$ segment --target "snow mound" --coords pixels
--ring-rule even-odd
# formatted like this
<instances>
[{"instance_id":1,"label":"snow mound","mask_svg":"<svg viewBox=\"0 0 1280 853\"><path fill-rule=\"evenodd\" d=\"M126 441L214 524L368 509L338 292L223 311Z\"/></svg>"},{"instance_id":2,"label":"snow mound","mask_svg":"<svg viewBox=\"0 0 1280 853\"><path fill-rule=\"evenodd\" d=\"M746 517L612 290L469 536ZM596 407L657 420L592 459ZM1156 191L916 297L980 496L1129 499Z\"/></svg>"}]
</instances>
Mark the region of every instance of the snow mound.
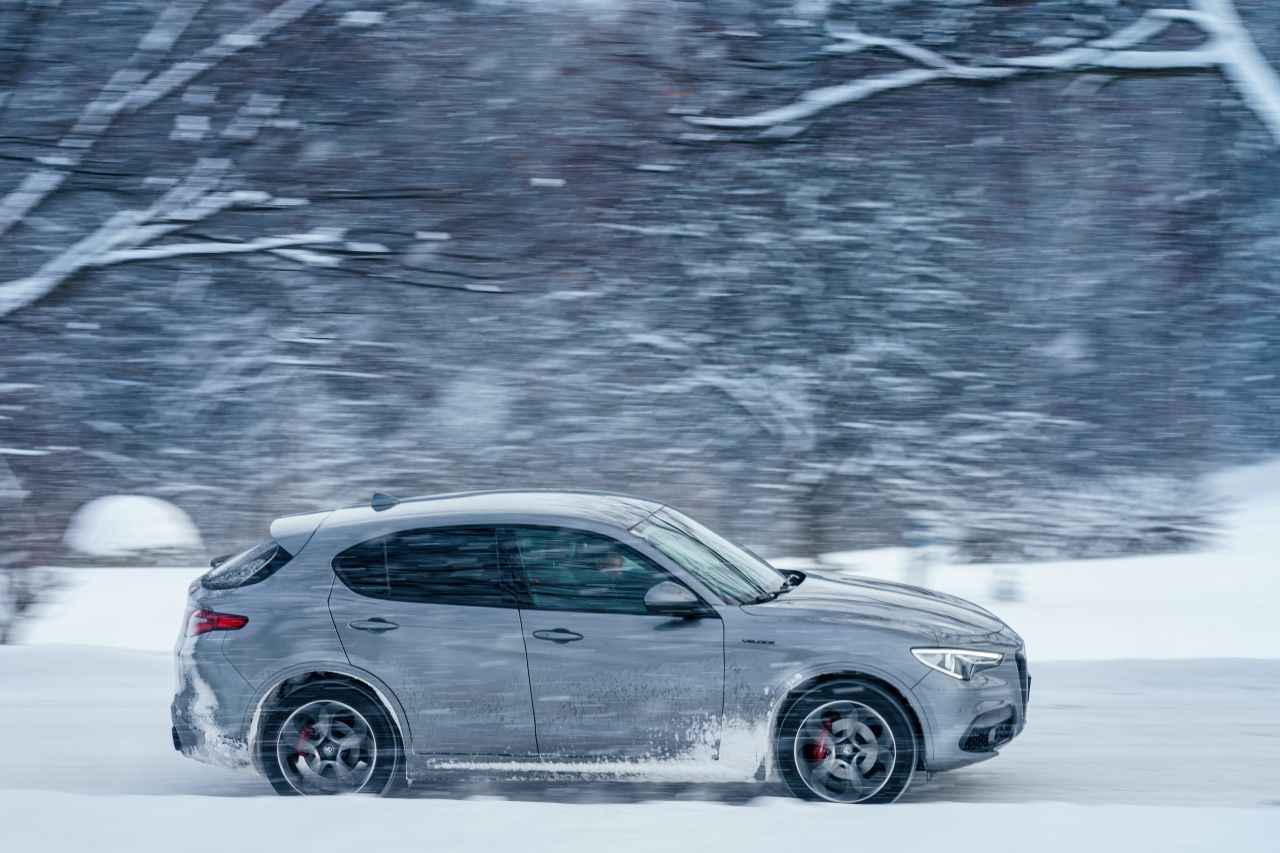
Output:
<instances>
[{"instance_id":1,"label":"snow mound","mask_svg":"<svg viewBox=\"0 0 1280 853\"><path fill-rule=\"evenodd\" d=\"M203 550L203 544L198 530L188 515L175 505L157 498L135 495L112 495L92 500L77 511L64 537L64 544L78 552L93 556L110 557L155 550Z\"/></svg>"},{"instance_id":2,"label":"snow mound","mask_svg":"<svg viewBox=\"0 0 1280 853\"><path fill-rule=\"evenodd\" d=\"M1265 500L1271 502L1280 497L1280 456L1263 463L1226 469L1208 477L1209 486L1219 497L1235 502L1256 502Z\"/></svg>"}]
</instances>

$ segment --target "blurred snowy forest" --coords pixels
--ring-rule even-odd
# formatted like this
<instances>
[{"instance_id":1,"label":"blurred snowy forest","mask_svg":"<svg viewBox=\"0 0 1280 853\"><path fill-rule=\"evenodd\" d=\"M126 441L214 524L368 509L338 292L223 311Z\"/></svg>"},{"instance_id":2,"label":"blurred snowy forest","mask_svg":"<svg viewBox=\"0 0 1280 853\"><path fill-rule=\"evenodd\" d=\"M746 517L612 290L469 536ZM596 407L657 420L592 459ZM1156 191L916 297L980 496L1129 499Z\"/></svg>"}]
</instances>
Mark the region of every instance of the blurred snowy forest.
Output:
<instances>
[{"instance_id":1,"label":"blurred snowy forest","mask_svg":"<svg viewBox=\"0 0 1280 853\"><path fill-rule=\"evenodd\" d=\"M0 560L16 567L62 559L61 533L77 507L103 494L157 495L188 511L215 552L249 544L275 515L365 499L374 488L405 494L517 485L607 487L669 500L774 555L936 540L974 561L1173 550L1194 545L1213 525L1195 478L1217 465L1280 451L1280 5L1266 0L850 0L429 0L0 0Z\"/></svg>"}]
</instances>

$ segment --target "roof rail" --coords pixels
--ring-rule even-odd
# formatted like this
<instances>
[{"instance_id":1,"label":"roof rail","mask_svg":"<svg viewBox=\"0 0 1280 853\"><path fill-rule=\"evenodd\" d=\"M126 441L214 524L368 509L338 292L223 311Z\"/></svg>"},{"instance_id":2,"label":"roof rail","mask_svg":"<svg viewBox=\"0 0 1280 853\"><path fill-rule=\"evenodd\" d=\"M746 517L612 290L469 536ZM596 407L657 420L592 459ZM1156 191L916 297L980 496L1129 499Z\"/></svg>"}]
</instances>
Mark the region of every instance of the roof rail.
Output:
<instances>
[{"instance_id":1,"label":"roof rail","mask_svg":"<svg viewBox=\"0 0 1280 853\"><path fill-rule=\"evenodd\" d=\"M414 503L489 495L521 493L545 493L591 495L642 501L664 506L665 502L653 498L604 490L535 487L513 487L491 489L453 492L411 496L402 498L383 492L375 492L370 502L336 507L345 509L369 506L378 513L403 503Z\"/></svg>"},{"instance_id":2,"label":"roof rail","mask_svg":"<svg viewBox=\"0 0 1280 853\"><path fill-rule=\"evenodd\" d=\"M556 494L575 494L630 499L665 505L662 501L651 498L619 492L603 490L545 487L510 487L412 496L402 500L414 502L489 495L529 493Z\"/></svg>"}]
</instances>

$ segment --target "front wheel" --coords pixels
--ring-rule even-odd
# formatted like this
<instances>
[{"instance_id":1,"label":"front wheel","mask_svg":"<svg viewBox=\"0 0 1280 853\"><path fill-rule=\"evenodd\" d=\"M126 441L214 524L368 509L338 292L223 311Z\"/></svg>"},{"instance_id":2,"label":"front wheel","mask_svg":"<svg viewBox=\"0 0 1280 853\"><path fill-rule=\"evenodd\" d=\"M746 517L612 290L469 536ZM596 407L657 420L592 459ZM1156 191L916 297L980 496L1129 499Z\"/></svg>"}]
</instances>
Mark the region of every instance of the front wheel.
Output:
<instances>
[{"instance_id":1,"label":"front wheel","mask_svg":"<svg viewBox=\"0 0 1280 853\"><path fill-rule=\"evenodd\" d=\"M827 683L811 689L793 701L784 714L779 727L776 748L781 773L793 793L800 798L845 803L892 803L905 792L914 774L918 749L911 721L898 698L871 684L852 680Z\"/></svg>"},{"instance_id":2,"label":"front wheel","mask_svg":"<svg viewBox=\"0 0 1280 853\"><path fill-rule=\"evenodd\" d=\"M269 714L261 741L261 766L276 792L283 795L382 794L391 791L394 781L403 775L401 748L389 716L380 703L358 688L341 682L316 682L287 695Z\"/></svg>"}]
</instances>

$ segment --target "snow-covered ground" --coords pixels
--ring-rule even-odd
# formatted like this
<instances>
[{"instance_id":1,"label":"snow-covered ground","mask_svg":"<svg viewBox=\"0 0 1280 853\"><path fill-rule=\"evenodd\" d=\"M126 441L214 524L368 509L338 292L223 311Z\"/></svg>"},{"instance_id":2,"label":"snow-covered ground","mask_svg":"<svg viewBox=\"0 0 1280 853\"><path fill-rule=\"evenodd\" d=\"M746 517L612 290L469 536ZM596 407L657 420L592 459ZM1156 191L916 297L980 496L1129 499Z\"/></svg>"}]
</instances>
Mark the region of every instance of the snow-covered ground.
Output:
<instances>
[{"instance_id":1,"label":"snow-covered ground","mask_svg":"<svg viewBox=\"0 0 1280 853\"><path fill-rule=\"evenodd\" d=\"M1275 708L1280 706L1280 661L1227 660L1050 662L1035 667L1029 728L995 760L916 783L904 801L1026 804L1039 801L1064 801L1078 804L1280 806L1280 738L1275 737ZM0 810L10 789L34 789L79 794L268 796L270 788L257 776L192 762L173 751L169 738L168 703L172 693L173 667L169 654L82 646L0 647L0 720L5 720L4 757L0 772ZM649 797L689 796L735 802L759 795L752 785L603 782L556 784L477 781L450 788L429 787L414 796L501 795L525 800L573 802L577 799L627 801Z\"/></svg>"},{"instance_id":2,"label":"snow-covered ground","mask_svg":"<svg viewBox=\"0 0 1280 853\"><path fill-rule=\"evenodd\" d=\"M298 849L333 850L366 845L382 850L610 850L781 849L815 838L857 838L857 843L983 851L1010 844L1042 850L1270 850L1280 829L1280 739L1275 738L1275 709L1280 703L1280 661L1223 660L1044 663L1037 668L1030 724L1023 736L992 761L925 781L921 778L899 805L886 809L810 805L748 786L662 783L473 781L425 787L396 802L353 798L320 803L276 798L259 777L187 761L172 750L166 726L173 665L165 653L78 646L0 647L0 719L5 720L5 757L0 774L0 833L5 851L169 851L176 845L224 840L239 851L274 850L283 842Z\"/></svg>"},{"instance_id":3,"label":"snow-covered ground","mask_svg":"<svg viewBox=\"0 0 1280 853\"><path fill-rule=\"evenodd\" d=\"M1220 477L1219 489L1236 504L1219 544L1198 554L1005 567L933 566L927 584L979 601L1009 620L1028 640L1034 682L1028 730L995 760L917 783L894 809L846 808L801 803L748 786L661 783L476 781L419 789L400 800L291 801L275 798L257 776L196 764L175 754L169 743L167 711L173 676L170 656L188 584L199 569L79 570L26 634L27 647L0 648L0 718L6 722L0 785L0 833L6 850L167 850L185 843L228 843L240 850L374 846L381 850L421 849L638 850L772 849L808 843L938 847L953 851L1033 846L1039 850L1271 850L1280 831L1280 629L1280 569L1274 527L1280 516L1280 464ZM828 555L822 561L841 570L912 580L905 552L889 550ZM1011 579L1019 586L1020 601L997 601L996 586Z\"/></svg>"}]
</instances>

